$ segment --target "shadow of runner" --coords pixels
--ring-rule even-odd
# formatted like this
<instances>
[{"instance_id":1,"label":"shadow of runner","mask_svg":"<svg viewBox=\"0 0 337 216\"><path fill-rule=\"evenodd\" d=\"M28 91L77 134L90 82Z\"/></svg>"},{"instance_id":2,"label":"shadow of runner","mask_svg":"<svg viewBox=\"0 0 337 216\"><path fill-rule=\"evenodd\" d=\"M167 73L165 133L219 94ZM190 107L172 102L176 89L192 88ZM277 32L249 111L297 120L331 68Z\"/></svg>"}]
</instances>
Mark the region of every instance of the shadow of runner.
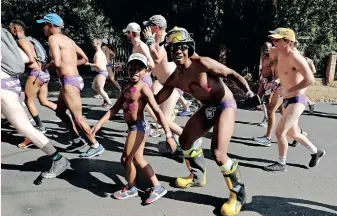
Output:
<instances>
[{"instance_id":1,"label":"shadow of runner","mask_svg":"<svg viewBox=\"0 0 337 216\"><path fill-rule=\"evenodd\" d=\"M125 173L124 168L120 162L100 160L101 159L84 159L77 158L69 160L72 168L67 170L56 178L65 180L73 186L87 190L100 197L108 197L108 193L114 193L124 185L120 178L124 179ZM48 156L43 156L34 161L27 162L22 165L10 164L1 164L2 169L7 170L16 170L26 172L42 172L50 168L51 161ZM141 171L137 168L137 176L136 178L137 186L140 190L141 199L146 197L143 191L152 186L149 180L145 178ZM90 173L101 173L111 179L115 184L104 182L95 177ZM42 183L42 178L40 175L33 181L36 186L45 183L49 184L53 179L44 179ZM175 178L161 175L157 175L159 181L171 182Z\"/></svg>"},{"instance_id":2,"label":"shadow of runner","mask_svg":"<svg viewBox=\"0 0 337 216\"><path fill-rule=\"evenodd\" d=\"M337 114L335 113L328 113L324 112L314 111L315 112L311 114L308 112L304 112L302 115L312 116L321 117L335 119L337 119Z\"/></svg>"},{"instance_id":3,"label":"shadow of runner","mask_svg":"<svg viewBox=\"0 0 337 216\"><path fill-rule=\"evenodd\" d=\"M258 213L264 216L272 216L279 215L277 216L299 215L322 216L329 216L336 215L337 211L337 207L335 206L324 204L318 202L301 199L271 196L253 196L251 202L247 203L242 207L241 212L249 211ZM221 215L220 210L222 206L228 199L216 197L209 195L186 191L169 191L165 197L171 199L180 201L212 206L215 208L213 212L216 215ZM319 210L306 206L311 205L329 209L329 211ZM226 197L229 195L225 195Z\"/></svg>"},{"instance_id":4,"label":"shadow of runner","mask_svg":"<svg viewBox=\"0 0 337 216\"><path fill-rule=\"evenodd\" d=\"M87 190L100 197L107 197L108 193L112 193L119 189L124 184L118 176L124 177L124 169L120 162L108 161L97 159L92 160L80 159L70 159L72 170L68 170L58 177L59 179L63 179L70 183L73 186ZM283 216L292 215L329 216L336 215L337 211L337 207L332 205L324 204L318 202L301 199L281 197L271 196L253 196L251 202L247 203L242 207L241 212L250 211L258 213L265 216L273 216L278 215ZM217 197L209 195L197 193L185 190L169 191L163 198L171 199L179 201L212 206L216 209L212 212L216 215L220 215L220 208L227 200L227 189L223 188L224 192L224 198ZM7 170L16 170L30 172L40 172L49 168L50 162L48 156L43 156L38 159L39 160L27 162L21 165L6 164L2 163L2 169ZM137 172L137 187L141 189L148 188L150 182ZM91 174L93 172L102 173L113 180L115 184L107 183L100 180ZM176 179L175 178L163 175L157 174L159 181L172 182ZM325 208L328 210L314 209L307 205L316 206L321 208ZM45 180L49 181L53 180Z\"/></svg>"},{"instance_id":5,"label":"shadow of runner","mask_svg":"<svg viewBox=\"0 0 337 216\"><path fill-rule=\"evenodd\" d=\"M240 156L229 153L228 152L228 157L233 158L231 159L236 159L239 161L239 165L242 166L251 168L255 168L264 170L264 166L258 165L252 163L248 163L245 161L254 162L267 163L266 166L268 165L277 162L271 160L260 158L252 158ZM212 154L210 149L203 149L203 151L205 158L212 160L213 160ZM310 169L306 166L301 164L288 163L287 161L287 164L288 166L300 168L305 169Z\"/></svg>"}]
</instances>

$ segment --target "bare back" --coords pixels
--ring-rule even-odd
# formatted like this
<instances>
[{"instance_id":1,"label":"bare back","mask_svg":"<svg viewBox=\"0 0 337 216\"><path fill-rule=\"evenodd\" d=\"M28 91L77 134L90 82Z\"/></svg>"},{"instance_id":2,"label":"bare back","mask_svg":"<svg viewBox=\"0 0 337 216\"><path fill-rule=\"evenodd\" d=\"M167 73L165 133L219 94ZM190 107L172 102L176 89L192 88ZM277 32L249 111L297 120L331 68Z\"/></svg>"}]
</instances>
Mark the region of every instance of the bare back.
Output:
<instances>
[{"instance_id":1,"label":"bare back","mask_svg":"<svg viewBox=\"0 0 337 216\"><path fill-rule=\"evenodd\" d=\"M233 95L229 88L227 87L220 77L210 74L205 67L200 61L200 57L195 57L191 59L192 63L190 67L186 70L182 72L175 71L168 79L164 86L181 89L181 90L190 94L195 98L205 104L218 104L229 98L233 98Z\"/></svg>"},{"instance_id":2,"label":"bare back","mask_svg":"<svg viewBox=\"0 0 337 216\"><path fill-rule=\"evenodd\" d=\"M77 68L77 46L73 40L62 34L55 34L51 36L50 35L49 40L51 39L55 40L56 45L55 49L57 49L55 53L59 56L61 61L60 66L57 71L59 78L63 77L74 76L79 74L79 72ZM53 60L57 56L53 56L53 52L51 48L49 51L51 56Z\"/></svg>"},{"instance_id":3,"label":"bare back","mask_svg":"<svg viewBox=\"0 0 337 216\"><path fill-rule=\"evenodd\" d=\"M96 51L96 52L94 56L94 62L97 66L95 68L96 72L103 71L107 71L107 69L106 65L108 64L105 53L101 50L100 50Z\"/></svg>"},{"instance_id":4,"label":"bare back","mask_svg":"<svg viewBox=\"0 0 337 216\"><path fill-rule=\"evenodd\" d=\"M111 57L112 51L108 46L102 46L102 51L104 52L106 59L108 63L111 63L111 59L112 55Z\"/></svg>"},{"instance_id":5,"label":"bare back","mask_svg":"<svg viewBox=\"0 0 337 216\"><path fill-rule=\"evenodd\" d=\"M26 39L20 39L18 42L19 47L25 52L27 56L31 55L32 58L30 59L34 62L26 64L27 66L31 71L36 70L41 70L41 66L35 59L37 56L35 51L34 46L30 40ZM30 50L25 50L25 49L29 49ZM29 53L29 54L27 53L28 51Z\"/></svg>"},{"instance_id":6,"label":"bare back","mask_svg":"<svg viewBox=\"0 0 337 216\"><path fill-rule=\"evenodd\" d=\"M173 62L168 62L167 53L164 47L157 44L156 45L156 49L160 54L164 55L164 56L161 62L157 64L156 63L153 69L152 68L152 73L156 76L158 81L163 85L173 72L175 71L176 67L175 63Z\"/></svg>"},{"instance_id":7,"label":"bare back","mask_svg":"<svg viewBox=\"0 0 337 216\"><path fill-rule=\"evenodd\" d=\"M141 46L141 43L144 43L145 46L145 43L141 41L140 42L140 43L133 46L132 51L132 53L140 53L144 55L145 55L145 54Z\"/></svg>"},{"instance_id":8,"label":"bare back","mask_svg":"<svg viewBox=\"0 0 337 216\"><path fill-rule=\"evenodd\" d=\"M145 83L143 81L139 81L134 85L129 84L125 89L123 92L122 96L124 97L124 101L123 108L124 119L127 124L131 124L137 121L145 119L144 118L144 109L148 102L142 94L142 88L147 87Z\"/></svg>"}]
</instances>

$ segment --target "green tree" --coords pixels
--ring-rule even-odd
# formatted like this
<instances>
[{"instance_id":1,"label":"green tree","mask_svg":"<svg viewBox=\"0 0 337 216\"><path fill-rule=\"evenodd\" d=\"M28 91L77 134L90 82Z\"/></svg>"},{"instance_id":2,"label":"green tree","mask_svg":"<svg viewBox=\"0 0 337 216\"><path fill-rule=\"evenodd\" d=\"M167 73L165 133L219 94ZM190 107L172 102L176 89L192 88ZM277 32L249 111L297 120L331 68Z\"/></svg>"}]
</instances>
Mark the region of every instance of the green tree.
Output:
<instances>
[{"instance_id":1,"label":"green tree","mask_svg":"<svg viewBox=\"0 0 337 216\"><path fill-rule=\"evenodd\" d=\"M103 15L103 13L99 10L94 10L91 4L91 0L80 1L72 0L55 0L51 1L39 0L29 0L25 1L19 0L4 0L2 3L2 24L8 25L12 19L19 19L25 22L28 28L28 34L41 40L47 40L43 34L41 25L37 24L36 20L41 18L48 13L57 13L63 19L65 24L64 33L81 45L90 46L90 39L94 37L109 38L115 41L114 37L118 37L110 24L109 18Z\"/></svg>"},{"instance_id":2,"label":"green tree","mask_svg":"<svg viewBox=\"0 0 337 216\"><path fill-rule=\"evenodd\" d=\"M313 59L319 74L323 75L326 62L325 59L328 54L332 51L337 51L337 41L336 37L337 33L337 1L333 0L307 0L303 1L289 0L285 1L277 0L279 1L274 0L274 5L276 9L274 27L290 27L296 32L298 40L300 43L300 49L305 51L305 55Z\"/></svg>"}]
</instances>

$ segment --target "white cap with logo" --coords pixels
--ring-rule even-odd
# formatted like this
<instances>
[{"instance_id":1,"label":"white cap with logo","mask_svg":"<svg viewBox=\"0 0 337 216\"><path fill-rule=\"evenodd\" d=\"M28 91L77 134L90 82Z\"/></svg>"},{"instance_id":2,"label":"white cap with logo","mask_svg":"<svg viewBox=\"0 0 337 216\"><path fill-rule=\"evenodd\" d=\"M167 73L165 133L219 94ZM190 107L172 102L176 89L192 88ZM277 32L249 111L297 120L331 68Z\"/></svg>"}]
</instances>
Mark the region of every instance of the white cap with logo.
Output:
<instances>
[{"instance_id":1,"label":"white cap with logo","mask_svg":"<svg viewBox=\"0 0 337 216\"><path fill-rule=\"evenodd\" d=\"M134 22L131 23L129 23L126 28L127 29L123 29L123 33L126 33L127 31L140 33L141 31L141 27L139 26L140 25Z\"/></svg>"},{"instance_id":2,"label":"white cap with logo","mask_svg":"<svg viewBox=\"0 0 337 216\"><path fill-rule=\"evenodd\" d=\"M143 54L139 53L135 53L131 55L130 56L128 60L128 64L132 61L139 61L143 64L146 69L147 67L147 61L148 61L146 57Z\"/></svg>"}]
</instances>

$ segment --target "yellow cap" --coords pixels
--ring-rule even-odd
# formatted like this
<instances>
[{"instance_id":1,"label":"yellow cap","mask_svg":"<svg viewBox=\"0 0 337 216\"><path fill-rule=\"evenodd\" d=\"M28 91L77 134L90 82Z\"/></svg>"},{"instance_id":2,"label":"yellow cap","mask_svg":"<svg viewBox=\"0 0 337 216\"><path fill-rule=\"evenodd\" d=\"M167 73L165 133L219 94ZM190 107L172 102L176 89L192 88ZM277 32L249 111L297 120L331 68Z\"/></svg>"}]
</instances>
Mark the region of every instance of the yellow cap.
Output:
<instances>
[{"instance_id":1,"label":"yellow cap","mask_svg":"<svg viewBox=\"0 0 337 216\"><path fill-rule=\"evenodd\" d=\"M295 42L296 40L295 34L293 30L289 28L278 28L273 31L268 31L272 34L270 35L269 36L269 37L277 39L285 39Z\"/></svg>"}]
</instances>

